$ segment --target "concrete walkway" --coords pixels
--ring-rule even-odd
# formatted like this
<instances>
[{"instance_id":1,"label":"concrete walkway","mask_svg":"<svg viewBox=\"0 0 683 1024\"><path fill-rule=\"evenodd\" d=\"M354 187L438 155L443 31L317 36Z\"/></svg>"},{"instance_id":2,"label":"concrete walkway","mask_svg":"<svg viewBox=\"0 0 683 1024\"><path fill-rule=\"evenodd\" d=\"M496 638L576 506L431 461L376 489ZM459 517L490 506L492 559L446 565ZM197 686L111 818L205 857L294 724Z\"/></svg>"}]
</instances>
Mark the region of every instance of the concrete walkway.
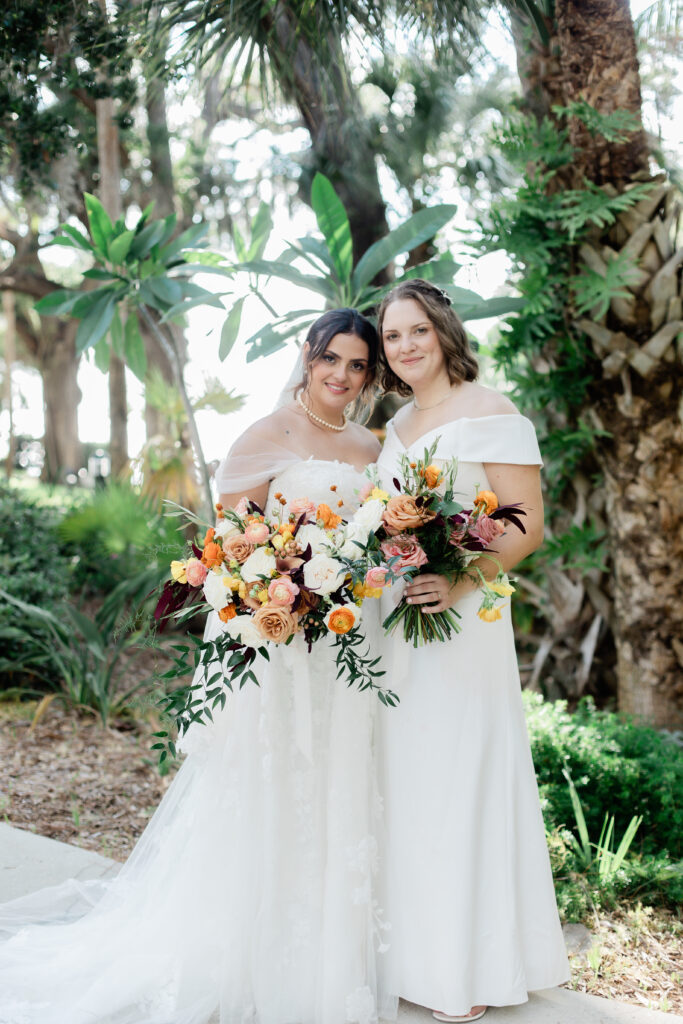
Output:
<instances>
[{"instance_id":1,"label":"concrete walkway","mask_svg":"<svg viewBox=\"0 0 683 1024\"><path fill-rule=\"evenodd\" d=\"M0 903L43 887L56 884L68 878L75 877L82 880L116 875L119 865L115 862L91 852L39 836L27 831L0 824ZM484 1019L489 1024L683 1024L683 1017L651 1010L562 989L552 989L530 994L529 1003L514 1007L490 1009ZM427 1009L401 1002L398 1024L434 1024L431 1014Z\"/></svg>"}]
</instances>

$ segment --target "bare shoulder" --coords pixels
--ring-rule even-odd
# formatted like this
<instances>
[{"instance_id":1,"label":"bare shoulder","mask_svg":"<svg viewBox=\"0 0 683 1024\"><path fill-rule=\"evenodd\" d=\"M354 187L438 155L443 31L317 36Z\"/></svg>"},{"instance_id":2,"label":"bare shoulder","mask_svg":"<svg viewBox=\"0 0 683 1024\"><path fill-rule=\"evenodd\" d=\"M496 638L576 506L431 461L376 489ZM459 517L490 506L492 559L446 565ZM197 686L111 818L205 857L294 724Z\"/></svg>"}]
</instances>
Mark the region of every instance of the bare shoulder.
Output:
<instances>
[{"instance_id":1,"label":"bare shoulder","mask_svg":"<svg viewBox=\"0 0 683 1024\"><path fill-rule=\"evenodd\" d=\"M349 422L349 428L350 438L357 447L363 452L368 463L376 461L381 449L381 443L375 434L367 428L355 422Z\"/></svg>"},{"instance_id":2,"label":"bare shoulder","mask_svg":"<svg viewBox=\"0 0 683 1024\"><path fill-rule=\"evenodd\" d=\"M519 414L519 410L509 398L493 389L474 382L467 382L462 385L463 390L462 397L468 408L467 416L478 417L501 415L510 415Z\"/></svg>"},{"instance_id":3,"label":"bare shoulder","mask_svg":"<svg viewBox=\"0 0 683 1024\"><path fill-rule=\"evenodd\" d=\"M264 442L282 442L282 436L290 417L282 417L283 409L278 409L272 413L254 422L236 439L231 448L232 454L238 454L243 451L250 451Z\"/></svg>"}]
</instances>

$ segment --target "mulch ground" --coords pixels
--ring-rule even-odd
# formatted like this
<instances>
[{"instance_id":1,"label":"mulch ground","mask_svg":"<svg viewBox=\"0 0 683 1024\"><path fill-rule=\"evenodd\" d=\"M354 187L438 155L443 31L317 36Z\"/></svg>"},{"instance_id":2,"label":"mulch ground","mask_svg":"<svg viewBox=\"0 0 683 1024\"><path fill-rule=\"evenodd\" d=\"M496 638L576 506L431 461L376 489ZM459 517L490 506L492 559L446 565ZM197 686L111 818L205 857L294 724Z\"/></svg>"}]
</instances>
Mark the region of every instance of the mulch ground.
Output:
<instances>
[{"instance_id":1,"label":"mulch ground","mask_svg":"<svg viewBox=\"0 0 683 1024\"><path fill-rule=\"evenodd\" d=\"M9 824L94 851L119 861L125 860L173 778L173 767L163 776L159 775L156 752L150 750L156 725L151 719L137 719L120 727L104 728L90 717L78 716L53 702L32 728L35 703L5 703L0 703L0 815ZM683 1014L683 923L671 912L638 906L601 914L588 923L579 950L571 955L572 979L568 988L663 1011Z\"/></svg>"}]
</instances>

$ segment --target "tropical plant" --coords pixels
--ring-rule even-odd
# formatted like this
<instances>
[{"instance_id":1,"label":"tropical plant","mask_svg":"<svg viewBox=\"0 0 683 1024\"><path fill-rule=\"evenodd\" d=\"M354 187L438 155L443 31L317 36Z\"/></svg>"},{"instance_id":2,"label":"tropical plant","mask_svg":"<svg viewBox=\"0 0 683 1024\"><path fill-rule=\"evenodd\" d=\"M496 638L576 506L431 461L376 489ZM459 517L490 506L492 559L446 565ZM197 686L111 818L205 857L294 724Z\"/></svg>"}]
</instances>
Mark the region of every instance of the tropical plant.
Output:
<instances>
[{"instance_id":1,"label":"tropical plant","mask_svg":"<svg viewBox=\"0 0 683 1024\"><path fill-rule=\"evenodd\" d=\"M144 380L147 368L147 357L140 329L142 321L157 340L168 360L184 407L195 458L203 481L205 511L211 513L211 487L191 402L185 386L182 357L174 334L165 324L169 310L174 309L174 318L200 303L222 308L221 296L187 279L199 270L206 274L216 271L216 267L191 261L198 257L198 246L206 232L206 225L197 223L173 239L176 226L175 213L156 221L150 219L153 204L148 205L132 228L127 228L123 216L113 223L97 198L86 193L85 200L90 230L88 238L71 225L63 224L59 235L49 243L71 246L93 257L96 266L85 272L86 286L92 281L100 283L86 290L55 290L37 303L35 309L42 314L68 314L81 319L75 341L78 354L93 347L97 366L106 372L111 354L124 360L138 378Z\"/></svg>"},{"instance_id":2,"label":"tropical plant","mask_svg":"<svg viewBox=\"0 0 683 1024\"><path fill-rule=\"evenodd\" d=\"M140 576L123 582L112 593L92 618L66 603L51 610L26 603L0 589L0 598L15 610L12 626L0 627L0 638L23 639L19 655L21 671L30 673L39 688L32 691L38 694L50 689L39 708L39 714L51 700L59 699L72 708L95 711L104 726L115 716L125 713L131 696L147 684L144 679L124 689L119 685L132 656L141 651L148 626L134 617L124 618L123 611L130 607L131 591L146 589L149 584L149 573L146 569ZM3 658L0 662L0 672L6 671L17 662ZM21 687L24 695L31 692L27 687Z\"/></svg>"},{"instance_id":3,"label":"tropical plant","mask_svg":"<svg viewBox=\"0 0 683 1024\"><path fill-rule=\"evenodd\" d=\"M331 182L319 172L314 179L311 191L311 201L322 238L307 236L289 244L276 260L246 258L231 266L231 273L247 273L250 277L249 289L258 293L257 280L262 277L275 278L308 290L317 295L328 308L352 306L363 312L371 312L398 280L413 277L425 277L447 292L462 319L466 321L510 312L520 304L517 298L503 297L484 300L473 291L454 285L453 279L460 266L447 255L407 268L391 282L377 285L377 278L389 269L397 257L414 249L435 236L454 216L457 207L443 204L423 208L375 243L354 264L352 235L347 213ZM289 311L246 339L249 360L271 353L284 346L290 338L305 331L320 314L319 309L306 308ZM220 353L226 355L236 340L239 330L239 317L235 315L230 331L224 331Z\"/></svg>"},{"instance_id":4,"label":"tropical plant","mask_svg":"<svg viewBox=\"0 0 683 1024\"><path fill-rule=\"evenodd\" d=\"M580 863L585 870L595 870L601 883L608 884L615 878L622 866L637 832L642 822L642 816L633 816L628 825L616 850L613 850L613 843L615 820L613 815L605 814L600 836L596 844L590 841L583 808L570 773L565 767L563 773L568 785L574 813L578 837L571 835L572 846Z\"/></svg>"}]
</instances>

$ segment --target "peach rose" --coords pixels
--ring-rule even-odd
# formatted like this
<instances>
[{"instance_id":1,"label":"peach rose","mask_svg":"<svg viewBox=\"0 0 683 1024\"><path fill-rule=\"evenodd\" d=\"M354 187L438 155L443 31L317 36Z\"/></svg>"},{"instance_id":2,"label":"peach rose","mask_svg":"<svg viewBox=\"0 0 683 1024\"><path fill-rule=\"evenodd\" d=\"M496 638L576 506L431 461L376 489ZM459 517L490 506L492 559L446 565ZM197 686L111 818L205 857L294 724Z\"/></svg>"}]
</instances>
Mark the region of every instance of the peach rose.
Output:
<instances>
[{"instance_id":1,"label":"peach rose","mask_svg":"<svg viewBox=\"0 0 683 1024\"><path fill-rule=\"evenodd\" d=\"M300 590L301 589L286 576L281 576L271 581L268 588L268 596L270 600L274 605L283 606L291 606Z\"/></svg>"},{"instance_id":2,"label":"peach rose","mask_svg":"<svg viewBox=\"0 0 683 1024\"><path fill-rule=\"evenodd\" d=\"M254 520L248 524L243 535L245 540L256 545L264 544L268 541L270 534L269 528L265 523Z\"/></svg>"},{"instance_id":3,"label":"peach rose","mask_svg":"<svg viewBox=\"0 0 683 1024\"><path fill-rule=\"evenodd\" d=\"M408 567L418 567L426 564L428 560L426 554L414 536L404 534L400 534L383 543L379 546L387 559L398 558L391 568L395 572Z\"/></svg>"},{"instance_id":4,"label":"peach rose","mask_svg":"<svg viewBox=\"0 0 683 1024\"><path fill-rule=\"evenodd\" d=\"M388 530L393 533L401 533L406 530L417 528L435 518L435 513L424 507L417 504L416 499L408 495L401 494L390 498L383 514L383 521Z\"/></svg>"},{"instance_id":5,"label":"peach rose","mask_svg":"<svg viewBox=\"0 0 683 1024\"><path fill-rule=\"evenodd\" d=\"M288 506L289 512L294 515L296 521L303 515L305 517L303 522L310 523L315 522L316 516L316 504L307 498L300 498L292 501Z\"/></svg>"},{"instance_id":6,"label":"peach rose","mask_svg":"<svg viewBox=\"0 0 683 1024\"><path fill-rule=\"evenodd\" d=\"M223 544L223 550L228 561L235 560L240 564L244 563L248 557L252 554L255 549L255 544L249 540L242 534L236 534L226 539Z\"/></svg>"},{"instance_id":7,"label":"peach rose","mask_svg":"<svg viewBox=\"0 0 683 1024\"><path fill-rule=\"evenodd\" d=\"M187 583L194 587L202 586L208 573L207 567L197 558L192 558L188 560L186 567L186 575Z\"/></svg>"},{"instance_id":8,"label":"peach rose","mask_svg":"<svg viewBox=\"0 0 683 1024\"><path fill-rule=\"evenodd\" d=\"M499 520L490 518L487 514L482 514L477 519L472 532L485 544L489 544L506 531L503 522Z\"/></svg>"},{"instance_id":9,"label":"peach rose","mask_svg":"<svg viewBox=\"0 0 683 1024\"><path fill-rule=\"evenodd\" d=\"M255 625L264 639L276 643L284 643L296 630L297 620L286 607L271 604L267 604L254 614L253 619Z\"/></svg>"},{"instance_id":10,"label":"peach rose","mask_svg":"<svg viewBox=\"0 0 683 1024\"><path fill-rule=\"evenodd\" d=\"M387 568L380 566L369 568L366 574L364 582L365 586L373 589L384 587L386 584Z\"/></svg>"}]
</instances>

